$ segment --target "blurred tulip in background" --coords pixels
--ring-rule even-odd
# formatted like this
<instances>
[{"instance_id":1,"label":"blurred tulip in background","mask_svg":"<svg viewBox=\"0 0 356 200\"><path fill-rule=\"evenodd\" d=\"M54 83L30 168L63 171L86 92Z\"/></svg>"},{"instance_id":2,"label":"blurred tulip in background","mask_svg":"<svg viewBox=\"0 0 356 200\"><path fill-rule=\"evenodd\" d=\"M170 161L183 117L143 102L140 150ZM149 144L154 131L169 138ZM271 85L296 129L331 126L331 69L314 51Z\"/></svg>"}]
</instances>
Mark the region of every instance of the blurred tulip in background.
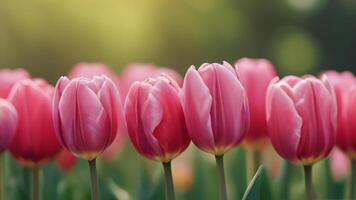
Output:
<instances>
[{"instance_id":1,"label":"blurred tulip in background","mask_svg":"<svg viewBox=\"0 0 356 200\"><path fill-rule=\"evenodd\" d=\"M236 61L235 66L238 75L246 91L249 103L251 121L249 130L246 135L245 142L249 147L254 148L262 148L268 139L268 129L266 119L266 110L265 102L267 90L270 83L275 76L276 78L276 72L271 62L265 59L259 59L243 58Z\"/></svg>"},{"instance_id":2,"label":"blurred tulip in background","mask_svg":"<svg viewBox=\"0 0 356 200\"><path fill-rule=\"evenodd\" d=\"M30 78L31 77L29 73L26 70L22 69L14 69L16 70L10 69L0 69L0 97L3 98L7 98L13 86L18 82L24 79Z\"/></svg>"},{"instance_id":3,"label":"blurred tulip in background","mask_svg":"<svg viewBox=\"0 0 356 200\"><path fill-rule=\"evenodd\" d=\"M18 119L17 112L13 105L4 99L0 98L0 153L2 153L10 144L14 136L17 126Z\"/></svg>"},{"instance_id":4,"label":"blurred tulip in background","mask_svg":"<svg viewBox=\"0 0 356 200\"><path fill-rule=\"evenodd\" d=\"M27 79L17 83L12 89L8 97L9 101L13 104L17 111L18 115L18 126L16 130L15 136L9 148L12 154L20 164L27 166L38 166L45 163L45 162L54 158L61 149L59 142L55 134L54 129L52 115L52 106L51 106L54 88L43 79Z\"/></svg>"}]
</instances>

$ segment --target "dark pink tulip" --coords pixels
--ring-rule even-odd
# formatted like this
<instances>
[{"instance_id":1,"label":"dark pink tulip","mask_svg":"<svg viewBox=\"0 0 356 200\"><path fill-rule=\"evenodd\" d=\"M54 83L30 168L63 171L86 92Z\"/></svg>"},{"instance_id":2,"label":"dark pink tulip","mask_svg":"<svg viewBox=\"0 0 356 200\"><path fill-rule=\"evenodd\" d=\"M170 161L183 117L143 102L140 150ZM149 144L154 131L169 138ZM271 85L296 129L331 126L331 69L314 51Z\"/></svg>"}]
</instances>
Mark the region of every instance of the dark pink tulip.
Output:
<instances>
[{"instance_id":1,"label":"dark pink tulip","mask_svg":"<svg viewBox=\"0 0 356 200\"><path fill-rule=\"evenodd\" d=\"M279 155L285 159L305 165L310 165L328 156L334 146L336 133L336 100L332 89L325 77L320 80L312 76L306 76L302 78L293 76L289 76L281 80L270 85L267 97L267 122L269 129L269 134L271 142Z\"/></svg>"},{"instance_id":2,"label":"dark pink tulip","mask_svg":"<svg viewBox=\"0 0 356 200\"><path fill-rule=\"evenodd\" d=\"M240 77L240 79L245 88L248 98L249 102L250 114L250 128L244 140L247 146L254 148L260 148L262 144L266 143L268 136L268 129L266 119L266 109L265 103L266 95L269 84L276 75L276 72L273 65L268 60L264 59L257 59L243 58L238 60L235 64L235 68Z\"/></svg>"},{"instance_id":3,"label":"dark pink tulip","mask_svg":"<svg viewBox=\"0 0 356 200\"><path fill-rule=\"evenodd\" d=\"M13 86L18 82L24 79L30 78L30 75L26 70L22 69L17 69L11 70L13 69L0 69L0 98L7 98Z\"/></svg>"},{"instance_id":4,"label":"dark pink tulip","mask_svg":"<svg viewBox=\"0 0 356 200\"><path fill-rule=\"evenodd\" d=\"M356 126L355 122L356 116L356 79L351 72L346 72L340 73L333 71L327 71L326 75L334 89L336 95L338 108L338 125L336 141L337 146L347 154L350 158L356 159Z\"/></svg>"},{"instance_id":5,"label":"dark pink tulip","mask_svg":"<svg viewBox=\"0 0 356 200\"><path fill-rule=\"evenodd\" d=\"M0 153L2 153L10 144L14 136L17 126L18 119L17 112L13 105L4 99L0 99Z\"/></svg>"},{"instance_id":6,"label":"dark pink tulip","mask_svg":"<svg viewBox=\"0 0 356 200\"><path fill-rule=\"evenodd\" d=\"M115 85L110 79L103 75L101 76L95 76L91 79L82 77L70 80L65 77L61 77L57 83L53 103L53 114L54 124L58 138L66 149L77 156L87 160L93 160L103 152L113 141L116 136L120 119L122 119L122 112L119 94Z\"/></svg>"},{"instance_id":7,"label":"dark pink tulip","mask_svg":"<svg viewBox=\"0 0 356 200\"><path fill-rule=\"evenodd\" d=\"M45 81L41 79L26 79L16 84L11 91L8 98L11 103L13 104L17 111L18 115L18 126L13 140L9 148L12 154L19 162L25 166L38 166L49 160L54 158L61 149L61 147L55 135L54 131L51 105L54 88Z\"/></svg>"},{"instance_id":8,"label":"dark pink tulip","mask_svg":"<svg viewBox=\"0 0 356 200\"><path fill-rule=\"evenodd\" d=\"M226 152L240 143L248 130L249 124L249 111L246 93L233 68L229 63L225 62L222 64L203 64L197 71L194 66L190 67L185 76L181 98L187 126L191 139L196 146L204 151L217 155L222 155Z\"/></svg>"},{"instance_id":9,"label":"dark pink tulip","mask_svg":"<svg viewBox=\"0 0 356 200\"><path fill-rule=\"evenodd\" d=\"M150 78L141 82L135 82L130 89L125 102L125 113L129 135L133 144L139 153L150 159L168 163L170 161L181 153L188 147L190 140L187 132L182 109L179 99L179 93L180 89L177 83L171 78L165 75L154 78Z\"/></svg>"},{"instance_id":10,"label":"dark pink tulip","mask_svg":"<svg viewBox=\"0 0 356 200\"><path fill-rule=\"evenodd\" d=\"M122 73L120 81L122 88L122 93L124 98L132 84L136 81L142 81L148 78L154 78L161 75L163 73L168 75L171 77L180 85L182 84L182 77L175 71L171 69L163 67L158 67L152 64L140 64L138 63L134 64L129 64L129 65L125 67L124 71Z\"/></svg>"}]
</instances>

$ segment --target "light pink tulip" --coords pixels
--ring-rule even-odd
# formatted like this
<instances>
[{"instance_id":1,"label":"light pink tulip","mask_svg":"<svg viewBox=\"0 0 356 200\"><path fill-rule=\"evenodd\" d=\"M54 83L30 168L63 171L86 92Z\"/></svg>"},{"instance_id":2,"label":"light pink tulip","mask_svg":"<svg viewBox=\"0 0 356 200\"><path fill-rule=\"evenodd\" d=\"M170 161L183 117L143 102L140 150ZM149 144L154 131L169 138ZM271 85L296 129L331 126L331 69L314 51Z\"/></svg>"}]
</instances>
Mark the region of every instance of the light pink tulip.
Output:
<instances>
[{"instance_id":1,"label":"light pink tulip","mask_svg":"<svg viewBox=\"0 0 356 200\"><path fill-rule=\"evenodd\" d=\"M356 117L356 79L351 72L346 72L340 73L333 71L327 71L326 75L334 89L336 95L338 108L338 129L337 133L336 142L337 146L347 154L350 158L356 159L356 125L355 121Z\"/></svg>"},{"instance_id":2,"label":"light pink tulip","mask_svg":"<svg viewBox=\"0 0 356 200\"><path fill-rule=\"evenodd\" d=\"M348 157L342 151L335 147L331 154L330 163L331 170L333 179L336 181L341 181L345 179L349 176L350 168L350 161Z\"/></svg>"},{"instance_id":3,"label":"light pink tulip","mask_svg":"<svg viewBox=\"0 0 356 200\"><path fill-rule=\"evenodd\" d=\"M147 158L162 162L169 162L185 150L191 142L187 132L182 109L179 99L179 93L180 89L177 83L167 75L166 75L155 78L150 78L141 82L135 82L131 87L127 96L125 104L125 113L127 124L128 132L131 140L138 152Z\"/></svg>"},{"instance_id":4,"label":"light pink tulip","mask_svg":"<svg viewBox=\"0 0 356 200\"><path fill-rule=\"evenodd\" d=\"M225 62L221 65L216 63L210 64L203 64L197 71L194 66L189 68L184 79L183 87L181 97L186 122L190 136L194 144L202 150L215 155L222 155L240 143L248 130L249 124L249 111L247 98L245 90L243 86L238 78L234 69L229 63Z\"/></svg>"},{"instance_id":5,"label":"light pink tulip","mask_svg":"<svg viewBox=\"0 0 356 200\"><path fill-rule=\"evenodd\" d=\"M13 86L18 82L22 80L27 79L31 77L29 73L26 70L22 69L13 69L15 70L9 69L0 69L0 98L7 98Z\"/></svg>"},{"instance_id":6,"label":"light pink tulip","mask_svg":"<svg viewBox=\"0 0 356 200\"><path fill-rule=\"evenodd\" d=\"M53 115L56 132L58 137L65 148L77 156L87 160L93 160L98 156L112 143L116 136L119 122L122 122L122 112L119 94L115 85L110 79L103 75L101 76L95 76L91 79L82 77L70 80L65 77L60 78L56 86L53 104Z\"/></svg>"},{"instance_id":7,"label":"light pink tulip","mask_svg":"<svg viewBox=\"0 0 356 200\"><path fill-rule=\"evenodd\" d=\"M17 112L13 105L4 99L0 98L0 153L2 153L10 144L14 136L17 126L18 119Z\"/></svg>"},{"instance_id":8,"label":"light pink tulip","mask_svg":"<svg viewBox=\"0 0 356 200\"><path fill-rule=\"evenodd\" d=\"M61 147L54 132L51 104L53 95L54 88L44 80L40 79L26 79L16 84L12 89L8 97L9 101L13 104L17 111L18 115L18 126L15 135L9 148L12 154L20 164L30 167L42 165L47 161L53 159L61 149Z\"/></svg>"},{"instance_id":9,"label":"light pink tulip","mask_svg":"<svg viewBox=\"0 0 356 200\"><path fill-rule=\"evenodd\" d=\"M328 156L334 145L336 133L336 100L332 89L325 77L320 80L312 76L306 76L302 78L293 76L289 76L281 80L270 85L267 97L267 122L269 129L269 136L272 143L278 154L285 159L305 165L310 165Z\"/></svg>"},{"instance_id":10,"label":"light pink tulip","mask_svg":"<svg viewBox=\"0 0 356 200\"><path fill-rule=\"evenodd\" d=\"M129 65L125 67L124 71L122 73L120 81L122 89L123 98L125 98L128 91L132 84L136 81L142 81L148 78L154 78L161 75L163 73L168 75L171 77L180 85L182 84L182 77L175 71L171 69L163 67L158 67L152 64L145 64L135 63L133 64L129 64Z\"/></svg>"},{"instance_id":11,"label":"light pink tulip","mask_svg":"<svg viewBox=\"0 0 356 200\"><path fill-rule=\"evenodd\" d=\"M250 128L244 140L247 146L254 148L261 148L264 143L268 140L268 129L266 119L266 107L265 103L266 95L269 84L276 76L276 72L273 65L268 60L264 59L257 59L243 58L238 60L235 64L235 68L240 77L240 79L246 90L248 98L251 118Z\"/></svg>"}]
</instances>

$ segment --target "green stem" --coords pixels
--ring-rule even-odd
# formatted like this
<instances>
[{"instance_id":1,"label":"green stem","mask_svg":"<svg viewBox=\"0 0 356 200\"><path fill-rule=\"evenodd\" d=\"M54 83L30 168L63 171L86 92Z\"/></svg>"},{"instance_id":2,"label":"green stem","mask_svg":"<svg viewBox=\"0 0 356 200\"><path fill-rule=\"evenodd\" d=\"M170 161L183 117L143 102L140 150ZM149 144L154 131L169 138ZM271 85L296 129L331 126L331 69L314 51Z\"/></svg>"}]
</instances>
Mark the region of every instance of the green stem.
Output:
<instances>
[{"instance_id":1,"label":"green stem","mask_svg":"<svg viewBox=\"0 0 356 200\"><path fill-rule=\"evenodd\" d=\"M216 158L216 162L218 171L219 182L220 188L220 200L227 200L227 191L225 178L224 163L223 159L223 155L220 156L216 155L215 158Z\"/></svg>"},{"instance_id":2,"label":"green stem","mask_svg":"<svg viewBox=\"0 0 356 200\"><path fill-rule=\"evenodd\" d=\"M290 178L292 167L292 166L288 161L284 160L283 161L282 166L282 170L280 176L278 177L279 187L279 194L280 199L289 199L289 192Z\"/></svg>"},{"instance_id":3,"label":"green stem","mask_svg":"<svg viewBox=\"0 0 356 200\"><path fill-rule=\"evenodd\" d=\"M33 167L32 170L32 200L40 200L40 168L38 167Z\"/></svg>"},{"instance_id":4,"label":"green stem","mask_svg":"<svg viewBox=\"0 0 356 200\"><path fill-rule=\"evenodd\" d=\"M247 174L248 174L247 178L248 178L247 182L250 182L254 176L258 169L261 163L261 155L259 151L255 150L247 150Z\"/></svg>"},{"instance_id":5,"label":"green stem","mask_svg":"<svg viewBox=\"0 0 356 200\"><path fill-rule=\"evenodd\" d=\"M174 189L172 173L171 166L171 162L162 162L163 166L165 175L166 187L166 196L167 200L175 200L175 193Z\"/></svg>"},{"instance_id":6,"label":"green stem","mask_svg":"<svg viewBox=\"0 0 356 200\"><path fill-rule=\"evenodd\" d=\"M350 200L354 200L355 198L355 193L356 177L356 161L355 159L351 159L351 172L349 188L349 198Z\"/></svg>"},{"instance_id":7,"label":"green stem","mask_svg":"<svg viewBox=\"0 0 356 200\"><path fill-rule=\"evenodd\" d=\"M92 160L90 160L88 161L89 165L91 181L91 186L92 200L99 200L99 195L98 180L96 168L96 159Z\"/></svg>"},{"instance_id":8,"label":"green stem","mask_svg":"<svg viewBox=\"0 0 356 200\"><path fill-rule=\"evenodd\" d=\"M312 200L314 199L313 194L314 194L313 190L312 179L312 165L305 165L304 168L305 183L306 199L308 200Z\"/></svg>"},{"instance_id":9,"label":"green stem","mask_svg":"<svg viewBox=\"0 0 356 200\"><path fill-rule=\"evenodd\" d=\"M5 178L6 172L5 174L6 168L6 164L5 155L3 152L0 156L0 200L4 200L6 199L5 190L6 192L5 187Z\"/></svg>"}]
</instances>

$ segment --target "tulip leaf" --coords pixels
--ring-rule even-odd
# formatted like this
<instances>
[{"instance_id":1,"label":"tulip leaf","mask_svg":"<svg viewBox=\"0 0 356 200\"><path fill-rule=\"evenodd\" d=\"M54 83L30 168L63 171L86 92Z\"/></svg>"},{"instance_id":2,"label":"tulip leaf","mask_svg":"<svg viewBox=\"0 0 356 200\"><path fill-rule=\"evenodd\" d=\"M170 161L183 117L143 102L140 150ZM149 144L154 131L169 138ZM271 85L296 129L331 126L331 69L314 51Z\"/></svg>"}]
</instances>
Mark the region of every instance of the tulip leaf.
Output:
<instances>
[{"instance_id":1,"label":"tulip leaf","mask_svg":"<svg viewBox=\"0 0 356 200\"><path fill-rule=\"evenodd\" d=\"M243 197L243 200L257 200L261 199L262 185L262 183L261 185L263 179L262 175L263 171L263 166L260 166L257 171L252 180L248 186Z\"/></svg>"},{"instance_id":2,"label":"tulip leaf","mask_svg":"<svg viewBox=\"0 0 356 200\"><path fill-rule=\"evenodd\" d=\"M270 179L266 170L266 168L263 168L261 174L262 178L261 193L264 195L260 197L262 198L260 199L265 200L270 200L275 199L274 196L274 194L271 185Z\"/></svg>"}]
</instances>

